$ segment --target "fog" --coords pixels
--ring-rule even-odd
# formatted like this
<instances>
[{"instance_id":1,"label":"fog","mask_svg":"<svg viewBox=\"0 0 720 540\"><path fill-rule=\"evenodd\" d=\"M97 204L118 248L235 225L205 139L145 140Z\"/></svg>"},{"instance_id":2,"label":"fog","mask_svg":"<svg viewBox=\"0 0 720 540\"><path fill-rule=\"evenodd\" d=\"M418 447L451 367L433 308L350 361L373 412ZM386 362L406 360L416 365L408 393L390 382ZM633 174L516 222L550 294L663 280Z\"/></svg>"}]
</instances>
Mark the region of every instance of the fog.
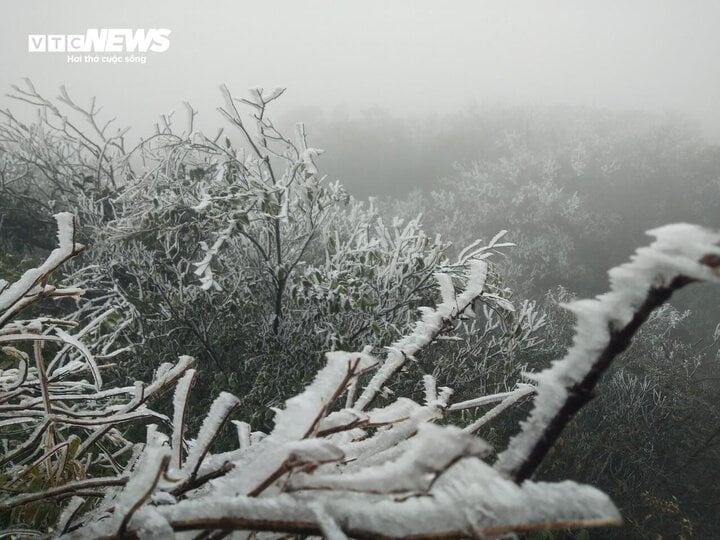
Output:
<instances>
[{"instance_id":1,"label":"fog","mask_svg":"<svg viewBox=\"0 0 720 540\"><path fill-rule=\"evenodd\" d=\"M160 113L177 108L187 99L208 118L208 125L217 125L218 84L225 82L237 93L250 86L289 87L280 110L311 109L327 114L357 114L372 108L408 116L453 113L472 105L573 105L678 113L698 123L711 139L720 138L720 72L717 68L720 46L717 34L720 5L712 1L681 2L465 1L448 2L371 0L360 2L311 1L239 2L143 1L104 2L77 0L70 2L4 2L0 27L0 87L5 91L23 77L31 77L40 90L53 94L61 83L80 98L95 95L126 125L145 126ZM66 63L65 54L27 53L27 33L78 33L92 28L171 28L171 48L163 54L150 54L146 65L75 65Z\"/></svg>"}]
</instances>

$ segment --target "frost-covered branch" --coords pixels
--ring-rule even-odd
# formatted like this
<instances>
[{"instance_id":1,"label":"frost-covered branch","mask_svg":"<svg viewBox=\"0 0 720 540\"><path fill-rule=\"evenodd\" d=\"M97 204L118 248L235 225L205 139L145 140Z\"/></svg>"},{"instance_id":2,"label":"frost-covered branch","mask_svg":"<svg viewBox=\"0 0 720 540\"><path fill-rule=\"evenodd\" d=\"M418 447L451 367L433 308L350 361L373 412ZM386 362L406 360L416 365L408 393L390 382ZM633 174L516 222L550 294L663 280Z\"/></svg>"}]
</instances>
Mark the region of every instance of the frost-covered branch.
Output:
<instances>
[{"instance_id":1,"label":"frost-covered branch","mask_svg":"<svg viewBox=\"0 0 720 540\"><path fill-rule=\"evenodd\" d=\"M595 299L575 302L565 306L577 316L576 334L573 345L565 357L537 376L537 394L534 408L528 420L522 423L522 430L499 456L495 469L518 481L523 481L531 476L575 413L593 397L594 388L613 360L629 346L634 335L654 310L668 300L674 292L690 283L702 281L720 283L720 236L716 233L687 223L662 227L648 232L657 239L647 247L638 249L630 262L609 271L611 290Z\"/></svg>"},{"instance_id":2,"label":"frost-covered branch","mask_svg":"<svg viewBox=\"0 0 720 540\"><path fill-rule=\"evenodd\" d=\"M0 329L4 326L23 309L44 295L51 295L56 289L43 284L53 272L67 261L81 252L85 248L80 244L75 243L75 232L74 215L64 212L55 215L58 228L58 246L41 266L26 271L20 279L11 284L0 279Z\"/></svg>"},{"instance_id":3,"label":"frost-covered branch","mask_svg":"<svg viewBox=\"0 0 720 540\"><path fill-rule=\"evenodd\" d=\"M161 454L150 443L148 447L155 457L140 458L144 464L132 472L124 491L108 495L102 507L68 523L71 538L86 535L127 538L143 534L172 536L183 531L207 532L237 529L305 534L334 534L365 538L373 537L402 538L468 537L549 527L605 525L618 523L619 514L607 497L596 489L566 481L560 484L514 483L482 460L492 452L490 446L472 433L476 426L465 429L440 425L448 409L452 390L438 387L433 377L425 376L425 404L402 397L384 406L365 411L358 407L339 409L335 406L365 372L376 369L382 373L385 365L367 351L357 353L337 351L327 354L327 364L304 391L287 401L284 408L276 412L274 429L267 435L251 433L246 424L239 423L241 444L234 450L212 455L211 444L237 402L233 396L223 393L213 405L195 440L184 440L183 429L174 429L172 437L154 438L171 444L171 449ZM445 277L439 277L444 300L436 310L424 308L422 320L409 336L400 341L402 349L413 354L431 345L440 330L451 331L455 321L483 291L487 269L485 261L476 262L464 280L466 288L457 295ZM527 384L511 392L460 403L458 410L501 402L484 417L485 421L534 390ZM192 374L186 374L176 392L174 417L181 421ZM174 463L168 475L161 478L164 463ZM384 385L397 369L381 374ZM123 497L144 503L130 505L120 502ZM190 449L184 462L181 449L186 444ZM146 489L156 478L152 494ZM110 507L112 520L104 519Z\"/></svg>"},{"instance_id":4,"label":"frost-covered branch","mask_svg":"<svg viewBox=\"0 0 720 540\"><path fill-rule=\"evenodd\" d=\"M423 312L422 318L416 325L412 333L392 345L388 355L382 366L368 384L354 405L355 408L361 411L369 405L381 390L386 381L396 373L408 359L412 357L419 351L428 345L444 331L448 330L452 322L463 314L483 292L487 276L487 263L483 260L475 260L470 262L470 271L466 288L457 298L450 276L446 274L437 274L441 287L442 303L434 310L426 308Z\"/></svg>"},{"instance_id":5,"label":"frost-covered branch","mask_svg":"<svg viewBox=\"0 0 720 540\"><path fill-rule=\"evenodd\" d=\"M102 498L109 486L121 485L128 480L124 474L134 445L122 433L129 423L149 418L163 420L164 416L148 408L147 401L173 386L188 368L192 359L182 357L176 366L167 365L157 373L154 381L146 387L139 382L133 387L103 388L102 366L97 359L113 357L114 331L102 327L113 311L105 311L88 322L46 317L23 320L14 318L21 310L45 298L80 297L84 290L77 288L57 288L48 284L50 274L83 250L75 241L75 219L71 213L57 214L59 247L38 267L27 271L14 283L3 282L0 295L0 318L4 325L0 331L0 356L5 366L0 372L0 430L2 446L0 450L0 471L5 479L0 500L0 511L17 513L48 498L84 497Z\"/></svg>"}]
</instances>

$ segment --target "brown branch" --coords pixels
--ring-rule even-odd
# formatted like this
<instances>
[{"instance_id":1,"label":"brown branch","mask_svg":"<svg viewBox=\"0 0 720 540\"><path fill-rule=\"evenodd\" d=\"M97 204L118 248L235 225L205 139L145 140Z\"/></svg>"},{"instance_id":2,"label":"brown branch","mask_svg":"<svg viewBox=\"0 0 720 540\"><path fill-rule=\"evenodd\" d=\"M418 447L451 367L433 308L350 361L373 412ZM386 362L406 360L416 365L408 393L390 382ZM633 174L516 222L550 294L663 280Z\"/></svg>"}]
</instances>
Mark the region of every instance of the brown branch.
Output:
<instances>
[{"instance_id":1,"label":"brown branch","mask_svg":"<svg viewBox=\"0 0 720 540\"><path fill-rule=\"evenodd\" d=\"M594 388L615 358L625 351L631 343L632 339L654 310L669 300L673 293L695 280L681 275L674 278L668 286L650 288L645 299L629 322L623 327L619 329L610 328L610 338L606 346L599 355L589 371L582 380L568 389L568 396L564 404L545 429L542 436L538 437L533 447L524 460L511 473L512 478L519 483L529 478L537 469L564 429L578 411L594 397Z\"/></svg>"},{"instance_id":2,"label":"brown branch","mask_svg":"<svg viewBox=\"0 0 720 540\"><path fill-rule=\"evenodd\" d=\"M466 529L458 529L397 537L390 535L379 534L375 531L356 528L342 528L349 537L362 539L385 540L394 540L399 537L408 540L427 540L451 538L479 538L515 532L527 532L550 529L610 526L618 524L616 519L580 519L576 520L561 520L550 522L538 522L519 525L499 525ZM323 536L324 533L318 523L311 521L270 520L228 516L200 519L174 519L170 524L174 531L210 530L244 530L278 532L301 535L316 536ZM102 540L131 539L138 538L137 531L128 531L124 536L103 536Z\"/></svg>"},{"instance_id":3,"label":"brown branch","mask_svg":"<svg viewBox=\"0 0 720 540\"><path fill-rule=\"evenodd\" d=\"M220 468L211 471L204 475L187 478L183 483L176 487L171 492L171 494L176 497L180 497L185 493L201 486L209 481L223 476L235 468L235 464L226 460Z\"/></svg>"},{"instance_id":4,"label":"brown branch","mask_svg":"<svg viewBox=\"0 0 720 540\"><path fill-rule=\"evenodd\" d=\"M160 480L167 470L170 460L170 455L165 455L161 460L160 465L157 470L154 479L144 494L139 498L135 502L127 513L123 518L118 529L118 535L122 536L125 532L133 515L145 502L152 494Z\"/></svg>"},{"instance_id":5,"label":"brown branch","mask_svg":"<svg viewBox=\"0 0 720 540\"><path fill-rule=\"evenodd\" d=\"M61 486L47 489L41 492L37 492L16 497L0 502L0 512L6 512L14 508L44 499L51 498L61 497L69 495L76 495L78 492L94 488L125 485L128 481L128 477L112 477L110 478L101 478L77 481L68 483Z\"/></svg>"}]
</instances>

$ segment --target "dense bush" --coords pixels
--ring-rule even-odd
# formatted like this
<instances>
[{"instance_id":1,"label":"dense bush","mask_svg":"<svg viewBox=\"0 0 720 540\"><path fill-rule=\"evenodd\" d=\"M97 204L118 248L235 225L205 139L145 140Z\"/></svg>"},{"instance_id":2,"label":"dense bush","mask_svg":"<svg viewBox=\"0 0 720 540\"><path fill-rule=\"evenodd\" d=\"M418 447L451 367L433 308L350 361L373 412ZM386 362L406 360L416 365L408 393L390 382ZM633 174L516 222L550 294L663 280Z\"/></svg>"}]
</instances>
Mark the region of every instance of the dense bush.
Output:
<instances>
[{"instance_id":1,"label":"dense bush","mask_svg":"<svg viewBox=\"0 0 720 540\"><path fill-rule=\"evenodd\" d=\"M171 117L163 117L155 132L135 146L126 146L124 130L112 131L99 120L95 104L84 110L63 90L58 100L46 100L29 84L15 94L40 110L39 121L26 125L7 112L0 128L1 189L3 197L0 273L12 283L52 245L52 210L69 209L81 216L83 227L75 233L90 249L70 266L67 280L87 290L70 318L57 306L44 306L43 315L77 324L97 321L105 337L93 343L98 359L108 355L110 340L117 348L103 378L126 389L138 377L149 380L181 354L198 358L188 408L200 411L212 406L223 389L240 396L233 407L256 428L270 432L274 409L306 386L323 364L324 351L368 349L375 353L411 332L420 307L445 300L449 290L464 283L469 263L502 253L508 257L490 265L482 296L430 347L417 351L373 399L381 408L404 396L419 403L428 396L428 382L453 388L457 423L478 430L487 440L502 447L513 434L523 408L486 427L489 417L459 403L485 393L522 401L532 387L516 386L524 371L537 372L559 357L572 332L569 319L559 317L553 301L541 302L545 290L561 281L575 290L595 290L607 260L618 260L636 239L635 231L671 217L705 220L718 197L711 181L718 156L675 125L640 118L592 118L591 122L522 130L521 116L498 131L490 152L468 164L459 164L437 190L416 193L400 205L360 203L318 173L318 150L310 147L302 124L289 139L267 117L267 106L283 92L252 89L249 99L235 99L225 88L222 112L241 140L222 130L210 139L194 129L195 112L188 106L188 123L179 129ZM673 531L679 535L715 530L705 498L717 488L702 475L718 461L715 405L716 345L695 342L715 320L706 305L699 304L697 329L682 326L685 315L667 308L652 319L632 349L633 360L607 374L607 391L574 420L572 434L562 437L539 473L554 479L570 476L602 487L616 499L636 535ZM22 490L47 488L108 467L97 460L50 479L36 478L37 467L27 468ZM214 430L220 450L235 447L235 435ZM510 228L487 242L476 242L477 234ZM73 447L68 438L47 460L68 459L60 450ZM188 430L197 431L203 415L188 415ZM14 367L22 354L5 353L3 363ZM167 398L155 404L166 414L173 409ZM369 382L359 375L348 393ZM123 436L138 441L138 434L129 428Z\"/></svg>"},{"instance_id":2,"label":"dense bush","mask_svg":"<svg viewBox=\"0 0 720 540\"><path fill-rule=\"evenodd\" d=\"M488 281L487 246L476 250L457 290L450 274L436 274L441 300L435 309L425 307L410 331L390 345L381 360L367 347L361 352L332 351L312 383L275 412L274 428L266 435L238 421L236 449L217 454L210 452L223 426L240 404L238 397L223 391L213 402L194 440L186 437L189 394L196 375L190 356L159 367L149 386L104 388L99 359L114 358L118 327L98 317L72 335L61 328L74 326L74 321L50 318L18 319L19 312L44 298L81 296L82 289L48 285L50 274L84 249L76 239L73 215L57 213L59 245L39 267L25 271L16 282L0 281L0 340L5 355L15 366L2 369L0 396L4 449L0 464L6 497L0 498L4 524L12 534L25 535L47 528L55 535L172 538L179 532L249 530L307 534L433 538L482 535L551 528L618 524L619 514L607 497L597 490L571 482L537 483L528 480L576 413L590 398L601 375L628 345L641 325L679 288L699 280L720 281L720 241L715 233L683 224L654 231L657 240L637 253L631 262L611 271L611 291L595 299L571 304L578 317L575 341L564 358L536 376L537 387L521 384L509 391L454 402L452 388L439 388L433 375L424 375L424 406L403 396L379 406L373 404L408 361L459 327L464 318L481 318L479 304L498 302L496 294L485 288ZM493 449L473 434L513 404L535 393L531 414L491 466L483 461ZM168 426L149 425L144 443L133 443L122 424L153 416ZM172 420L147 408L145 402L174 385ZM458 412L493 404L491 409L463 429L450 425ZM56 344L53 360L46 362L44 348ZM71 497L66 506L48 506L46 502ZM22 350L30 342L34 357ZM335 404L345 395L345 407Z\"/></svg>"},{"instance_id":3,"label":"dense bush","mask_svg":"<svg viewBox=\"0 0 720 540\"><path fill-rule=\"evenodd\" d=\"M228 104L223 111L242 136L245 149L236 149L229 138L210 140L190 131L176 134L169 125L134 151L142 158L146 172L129 174L118 192L99 201L93 193L77 196L86 223L83 232L92 245L73 278L88 286L90 303L80 308L86 315L120 304L128 321L123 330L128 344L140 344L137 356L121 365L124 372L147 377L156 366L181 354L193 354L205 369L201 370L196 394L208 403L224 387L242 396L241 409L249 419L267 427L270 418L264 405L280 405L284 397L300 390L320 366L323 351L381 345L406 333L418 307L435 300L434 274L440 271L459 276L470 259L506 247L498 236L488 247L477 243L450 259L447 255L448 242L426 235L418 218L383 220L372 202L365 204L351 199L339 184L320 178L315 162L321 151L308 147L304 126L298 125L295 143L277 131L266 114L266 106L281 94L252 91L250 100L238 100L255 115L244 120L227 90L223 90ZM494 294L486 297L488 330L499 342L488 349L517 347L531 332L533 307L526 304L516 322L500 322L513 307L494 267L486 288ZM483 363L477 358L461 375L469 381L480 374ZM519 371L515 366L502 375L512 378Z\"/></svg>"}]
</instances>

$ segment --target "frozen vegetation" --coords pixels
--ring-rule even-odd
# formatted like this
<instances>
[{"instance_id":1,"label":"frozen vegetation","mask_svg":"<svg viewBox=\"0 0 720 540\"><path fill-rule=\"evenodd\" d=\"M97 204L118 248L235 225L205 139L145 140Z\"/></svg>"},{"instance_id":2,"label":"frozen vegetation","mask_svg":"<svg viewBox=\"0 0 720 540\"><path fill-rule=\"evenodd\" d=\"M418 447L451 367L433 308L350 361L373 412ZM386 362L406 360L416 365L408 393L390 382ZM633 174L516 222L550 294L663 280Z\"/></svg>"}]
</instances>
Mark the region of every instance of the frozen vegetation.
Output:
<instances>
[{"instance_id":1,"label":"frozen vegetation","mask_svg":"<svg viewBox=\"0 0 720 540\"><path fill-rule=\"evenodd\" d=\"M576 318L573 345L542 370L520 362L543 343L539 335L550 322L535 302L514 298L497 260L512 244L503 230L486 242L472 238L462 250L424 232L420 218L388 220L375 205L356 202L339 186L320 177L316 161L321 152L308 145L305 127L298 124L294 140L287 139L268 118L265 108L283 93L253 88L248 99L237 99L223 86L223 114L243 140L238 147L221 131L212 139L193 129L195 111L188 107L187 127L175 129L170 118L136 148L126 149L123 132L97 127L95 105L83 110L63 89L60 99L97 129L91 139L30 85L17 93L43 110L40 127L27 127L8 113L3 130L5 159L22 178L34 167L56 167L52 175L94 185L94 189L53 188L38 180L36 198L49 189L48 209L68 206L55 214L57 246L30 268L0 280L0 433L2 437L0 515L9 534L112 538L281 537L289 534L368 538L498 537L531 531L620 525L622 514L606 493L591 485L571 480L543 481L535 476L563 435L572 430L575 416L602 387L600 381L646 323L652 324L674 292L692 283L720 281L720 234L698 226L677 223L649 231L655 240L610 272L610 291L591 300L570 300L565 306ZM506 441L498 436L502 419L511 433Z\"/></svg>"}]
</instances>

